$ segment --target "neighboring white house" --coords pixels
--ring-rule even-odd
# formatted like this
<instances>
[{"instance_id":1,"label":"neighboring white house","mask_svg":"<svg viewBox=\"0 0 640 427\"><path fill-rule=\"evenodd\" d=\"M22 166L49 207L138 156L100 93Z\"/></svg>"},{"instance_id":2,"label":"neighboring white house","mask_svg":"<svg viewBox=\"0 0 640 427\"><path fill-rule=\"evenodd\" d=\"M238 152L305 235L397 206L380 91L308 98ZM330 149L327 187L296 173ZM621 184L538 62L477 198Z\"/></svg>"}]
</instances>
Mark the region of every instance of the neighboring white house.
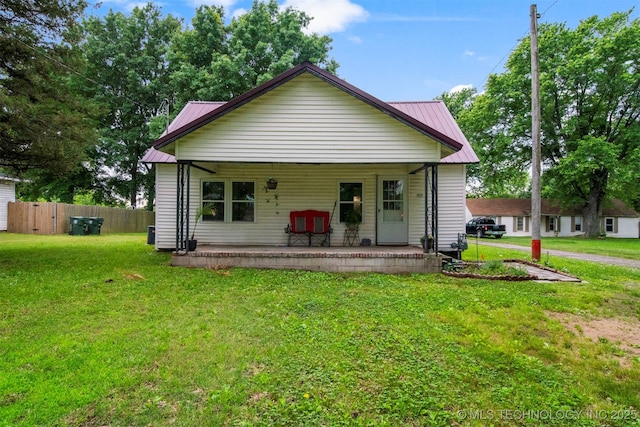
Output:
<instances>
[{"instance_id":1,"label":"neighboring white house","mask_svg":"<svg viewBox=\"0 0 640 427\"><path fill-rule=\"evenodd\" d=\"M156 249L174 249L193 228L194 212L203 204L213 204L216 214L207 216L197 226L196 239L201 243L224 245L286 245L289 211L312 209L332 212L335 207L331 246L343 245L346 211L357 209L363 214L358 238L371 240L372 245L419 245L424 234L437 236L438 247L445 252L464 230L466 164L478 162L476 154L441 101L385 103L312 64L305 62L229 102L190 102L179 114L162 137L155 142L142 161L156 165ZM278 179L278 189L267 191L263 189L268 176Z\"/></svg>"},{"instance_id":2,"label":"neighboring white house","mask_svg":"<svg viewBox=\"0 0 640 427\"><path fill-rule=\"evenodd\" d=\"M494 218L498 223L506 225L507 236L531 236L530 226L531 222L531 199L467 199L466 203L467 209L466 217L467 221L474 217L484 216ZM541 208L541 236L576 236L584 234L582 213L579 208L569 209L563 209L546 199L542 199ZM609 237L628 238L640 238L640 219L638 214L619 200L613 200L604 205L600 222L601 231Z\"/></svg>"},{"instance_id":3,"label":"neighboring white house","mask_svg":"<svg viewBox=\"0 0 640 427\"><path fill-rule=\"evenodd\" d=\"M8 202L15 202L15 185L16 179L0 174L0 231L7 231L8 213Z\"/></svg>"}]
</instances>

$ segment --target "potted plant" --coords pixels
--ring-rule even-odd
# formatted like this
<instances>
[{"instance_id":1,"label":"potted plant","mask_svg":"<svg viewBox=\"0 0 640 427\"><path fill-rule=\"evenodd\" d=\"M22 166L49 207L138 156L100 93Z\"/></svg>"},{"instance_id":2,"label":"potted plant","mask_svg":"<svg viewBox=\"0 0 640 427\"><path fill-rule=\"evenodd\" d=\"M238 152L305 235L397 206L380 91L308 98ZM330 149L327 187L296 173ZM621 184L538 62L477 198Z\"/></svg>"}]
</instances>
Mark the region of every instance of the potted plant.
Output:
<instances>
[{"instance_id":1,"label":"potted plant","mask_svg":"<svg viewBox=\"0 0 640 427\"><path fill-rule=\"evenodd\" d=\"M195 251L197 246L197 241L195 238L195 233L197 225L202 219L204 215L213 215L213 204L206 204L199 207L196 211L194 222L194 226L189 240L187 241L188 251Z\"/></svg>"},{"instance_id":2,"label":"potted plant","mask_svg":"<svg viewBox=\"0 0 640 427\"><path fill-rule=\"evenodd\" d=\"M269 176L266 180L265 187L265 191L272 190L276 189L277 187L278 182L276 178L270 177Z\"/></svg>"},{"instance_id":3,"label":"potted plant","mask_svg":"<svg viewBox=\"0 0 640 427\"><path fill-rule=\"evenodd\" d=\"M265 182L265 184L263 188L265 193L269 194L269 190L277 190L277 187L278 182L276 178L272 177L268 177ZM277 191L273 194L273 198L275 202L276 214L279 214L278 208L279 202L278 203L279 198L278 193ZM271 197L267 196L266 201L266 203L270 203L271 199Z\"/></svg>"},{"instance_id":4,"label":"potted plant","mask_svg":"<svg viewBox=\"0 0 640 427\"><path fill-rule=\"evenodd\" d=\"M361 212L360 212L353 209L346 212L344 217L346 225L349 230L357 230L359 226L359 225L362 221L362 217Z\"/></svg>"}]
</instances>

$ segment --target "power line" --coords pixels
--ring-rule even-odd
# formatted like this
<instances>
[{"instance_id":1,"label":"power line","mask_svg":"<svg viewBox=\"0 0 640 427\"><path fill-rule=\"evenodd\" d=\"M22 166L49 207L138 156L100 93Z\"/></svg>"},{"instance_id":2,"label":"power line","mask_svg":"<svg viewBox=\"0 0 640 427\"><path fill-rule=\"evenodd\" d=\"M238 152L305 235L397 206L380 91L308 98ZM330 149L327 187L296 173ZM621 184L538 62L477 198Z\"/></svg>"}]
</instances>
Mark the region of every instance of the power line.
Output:
<instances>
[{"instance_id":1,"label":"power line","mask_svg":"<svg viewBox=\"0 0 640 427\"><path fill-rule=\"evenodd\" d=\"M499 66L503 64L506 58L510 56L520 43L520 40L524 39L529 33L529 29L522 34L515 43L511 49L503 56L489 72L488 74L477 87L480 88L487 82L490 76ZM559 0L556 0L540 14L540 18L544 16L547 12L559 2Z\"/></svg>"}]
</instances>

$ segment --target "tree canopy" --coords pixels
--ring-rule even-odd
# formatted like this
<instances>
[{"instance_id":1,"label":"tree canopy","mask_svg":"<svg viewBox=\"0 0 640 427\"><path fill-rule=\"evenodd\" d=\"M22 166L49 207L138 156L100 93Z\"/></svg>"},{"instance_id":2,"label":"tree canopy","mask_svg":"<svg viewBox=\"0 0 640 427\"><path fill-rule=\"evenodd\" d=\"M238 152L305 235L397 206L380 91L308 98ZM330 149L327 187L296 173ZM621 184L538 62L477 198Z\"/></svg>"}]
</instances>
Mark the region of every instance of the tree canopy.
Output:
<instances>
[{"instance_id":1,"label":"tree canopy","mask_svg":"<svg viewBox=\"0 0 640 427\"><path fill-rule=\"evenodd\" d=\"M87 91L97 103L104 106L105 112L93 158L94 175L96 179L97 198L114 204L119 200L127 200L129 206L137 207L139 194L151 185L146 177L148 168L139 162L153 139L150 133L149 122L160 113L163 100L172 96L169 84L169 71L167 55L171 41L181 28L181 21L171 16L162 16L160 9L150 4L141 8L137 7L127 16L122 13L109 13L104 18L92 17L85 21L86 38L82 47L87 61L87 72L98 85L87 86Z\"/></svg>"},{"instance_id":2,"label":"tree canopy","mask_svg":"<svg viewBox=\"0 0 640 427\"><path fill-rule=\"evenodd\" d=\"M77 172L85 158L85 150L94 139L95 124L91 119L91 110L70 84L69 78L78 59L73 30L86 5L83 0L45 0L37 2L19 2L0 0L0 167L11 173L22 175L28 173L28 178L37 181L44 176L48 180Z\"/></svg>"},{"instance_id":3,"label":"tree canopy","mask_svg":"<svg viewBox=\"0 0 640 427\"><path fill-rule=\"evenodd\" d=\"M83 45L89 75L101 85L88 88L88 93L107 110L93 158L94 172L97 178L95 198L113 203L124 198L133 207L143 193L152 204L154 182L152 170L139 162L151 143L164 129L166 108L170 105L173 115L190 100L225 101L239 95L297 64L309 60L334 72L338 65L328 58L331 39L325 36L308 35L303 32L310 20L304 13L289 8L280 11L275 0L265 3L256 0L248 12L225 25L223 7L199 6L189 28L183 28L183 23L175 18L162 16L160 9L150 4L133 10L130 16L112 12L102 18L92 17L84 22L85 38Z\"/></svg>"},{"instance_id":4,"label":"tree canopy","mask_svg":"<svg viewBox=\"0 0 640 427\"><path fill-rule=\"evenodd\" d=\"M541 25L539 30L542 134L541 141L543 164L543 196L557 200L567 206L582 206L586 234L592 236L599 234L598 216L604 203L612 197L619 197L628 202L637 201L640 171L637 167L640 153L640 21L630 19L631 11L600 19L595 16L583 21L574 29L558 23ZM502 195L519 190L528 183L528 172L531 166L531 80L529 39L524 39L509 56L505 73L490 76L484 93L475 98L471 108L461 113L461 124L481 159L480 177L487 195Z\"/></svg>"}]
</instances>

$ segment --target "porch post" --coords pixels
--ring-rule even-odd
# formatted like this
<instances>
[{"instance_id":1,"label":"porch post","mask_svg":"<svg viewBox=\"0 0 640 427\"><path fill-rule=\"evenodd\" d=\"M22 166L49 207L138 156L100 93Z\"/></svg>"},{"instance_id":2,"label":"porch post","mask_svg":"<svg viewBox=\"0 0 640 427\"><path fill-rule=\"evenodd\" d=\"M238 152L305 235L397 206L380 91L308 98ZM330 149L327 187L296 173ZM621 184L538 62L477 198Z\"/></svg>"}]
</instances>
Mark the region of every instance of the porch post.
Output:
<instances>
[{"instance_id":1,"label":"porch post","mask_svg":"<svg viewBox=\"0 0 640 427\"><path fill-rule=\"evenodd\" d=\"M436 254L438 251L438 164L431 164L432 178L431 187L432 209L432 224L433 246L433 250Z\"/></svg>"},{"instance_id":2,"label":"porch post","mask_svg":"<svg viewBox=\"0 0 640 427\"><path fill-rule=\"evenodd\" d=\"M423 249L424 253L438 252L438 194L437 190L438 184L438 177L437 164L433 163L429 163L424 165L425 181L425 221L424 244ZM429 245L430 236L432 239L432 246Z\"/></svg>"},{"instance_id":3,"label":"porch post","mask_svg":"<svg viewBox=\"0 0 640 427\"><path fill-rule=\"evenodd\" d=\"M177 173L176 210L176 252L184 251L188 253L188 245L187 241L189 237L190 197L190 163L182 162L177 162Z\"/></svg>"},{"instance_id":4,"label":"porch post","mask_svg":"<svg viewBox=\"0 0 640 427\"><path fill-rule=\"evenodd\" d=\"M430 215L429 208L429 196L430 192L429 187L429 171L425 163L424 172L424 197L425 203L424 210L424 232L423 239L424 237L423 248L423 252L428 254L428 243Z\"/></svg>"},{"instance_id":5,"label":"porch post","mask_svg":"<svg viewBox=\"0 0 640 427\"><path fill-rule=\"evenodd\" d=\"M176 165L177 176L176 177L176 234L175 251L178 252L184 250L184 213L183 209L184 203L183 204L184 192L184 164L179 162Z\"/></svg>"},{"instance_id":6,"label":"porch post","mask_svg":"<svg viewBox=\"0 0 640 427\"><path fill-rule=\"evenodd\" d=\"M188 241L190 238L190 183L191 161L186 164L186 198L185 202L186 208L185 207L186 215L186 226L185 245L184 243L185 249L185 253L188 253L189 247Z\"/></svg>"}]
</instances>

